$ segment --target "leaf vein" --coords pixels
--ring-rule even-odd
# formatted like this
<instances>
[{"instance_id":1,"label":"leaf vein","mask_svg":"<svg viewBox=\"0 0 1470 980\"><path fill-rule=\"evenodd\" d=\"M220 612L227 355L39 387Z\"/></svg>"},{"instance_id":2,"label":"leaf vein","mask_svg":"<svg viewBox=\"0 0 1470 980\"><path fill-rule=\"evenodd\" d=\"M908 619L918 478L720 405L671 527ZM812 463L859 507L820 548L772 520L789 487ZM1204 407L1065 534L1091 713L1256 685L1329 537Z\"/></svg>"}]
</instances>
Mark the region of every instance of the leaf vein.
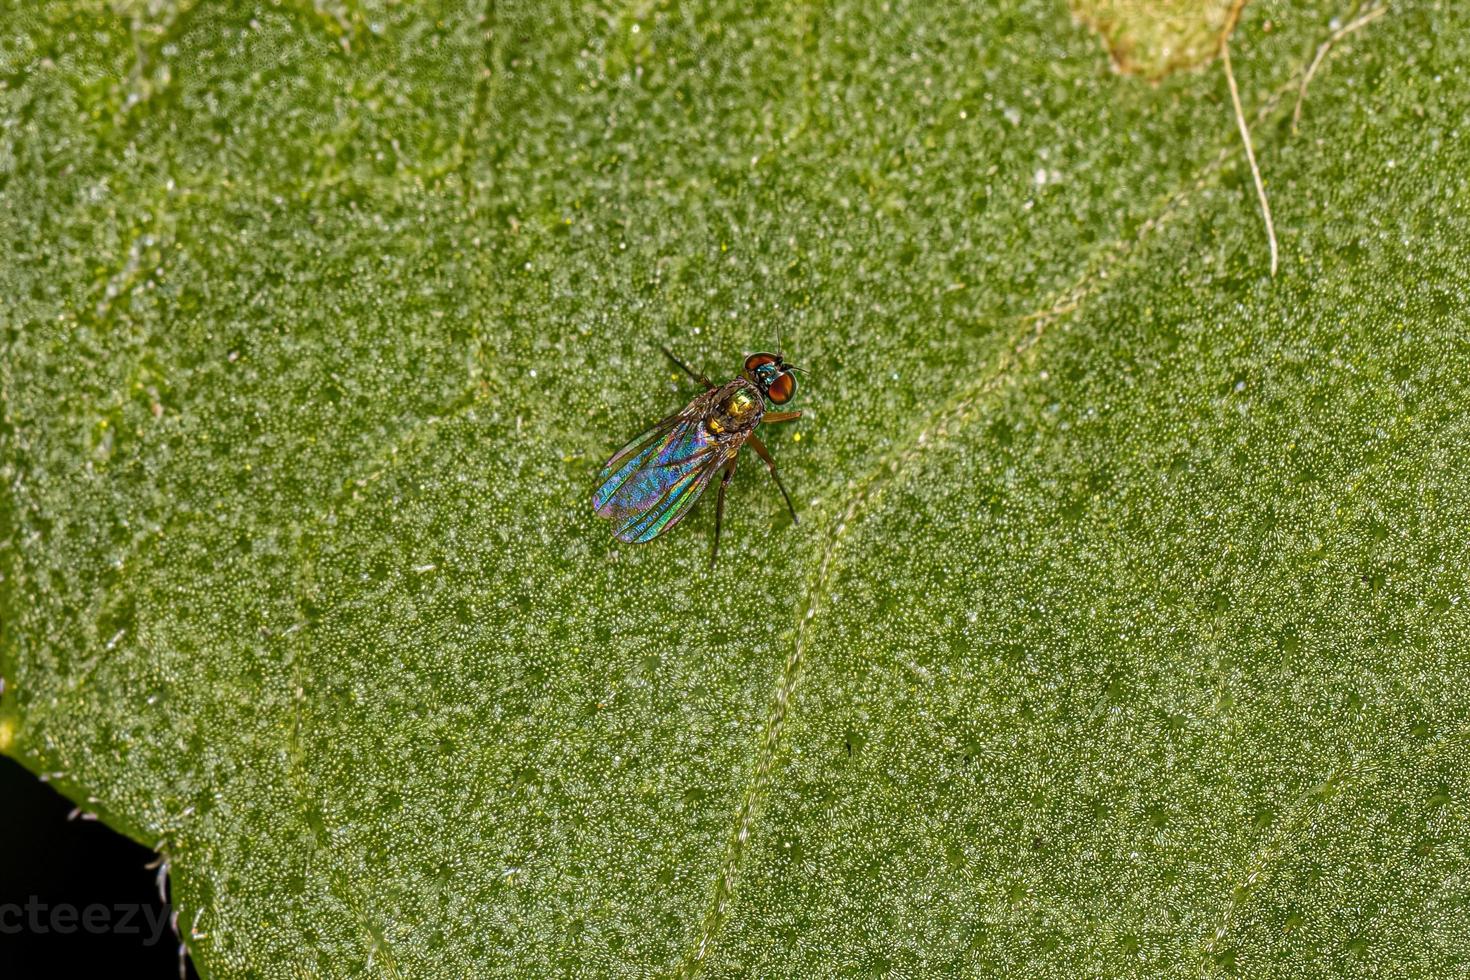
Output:
<instances>
[{"instance_id":1,"label":"leaf vein","mask_svg":"<svg viewBox=\"0 0 1470 980\"><path fill-rule=\"evenodd\" d=\"M888 454L862 479L841 515L828 525L830 529L804 602L798 606L793 646L779 674L754 763L713 885L713 894L697 938L678 969L681 977L697 976L726 921L749 841L774 777L780 753L782 735L803 670L809 623L814 619L833 572L841 539L867 503L879 501L886 486L936 441L950 435L955 425L967 421L975 404L1017 378L1021 368L1034 361L1036 347L1053 324L1081 308L1137 248L1185 208L1242 151L1239 144L1226 137L1214 157L1164 200L1156 215L1146 220L1133 235L1123 235L1098 251L1080 277L1047 306L1018 318L1021 325L1002 349L992 370L975 384L965 387L917 427L910 438L897 443L908 448ZM1304 63L1264 100L1252 117L1258 125L1277 111L1286 95L1298 89L1308 66Z\"/></svg>"}]
</instances>

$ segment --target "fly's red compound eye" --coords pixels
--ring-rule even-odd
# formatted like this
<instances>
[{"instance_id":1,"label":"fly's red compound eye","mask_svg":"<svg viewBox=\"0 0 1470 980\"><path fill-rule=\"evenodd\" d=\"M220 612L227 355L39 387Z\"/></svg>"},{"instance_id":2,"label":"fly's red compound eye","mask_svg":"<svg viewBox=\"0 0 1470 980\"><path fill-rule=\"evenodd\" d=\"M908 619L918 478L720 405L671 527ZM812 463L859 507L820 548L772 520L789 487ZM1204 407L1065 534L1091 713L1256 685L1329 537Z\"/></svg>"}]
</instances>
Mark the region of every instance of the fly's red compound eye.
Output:
<instances>
[{"instance_id":1,"label":"fly's red compound eye","mask_svg":"<svg viewBox=\"0 0 1470 980\"><path fill-rule=\"evenodd\" d=\"M751 354L745 361L745 370L749 372L754 372L759 366L770 364L775 364L778 360L776 356L772 354L763 352Z\"/></svg>"},{"instance_id":2,"label":"fly's red compound eye","mask_svg":"<svg viewBox=\"0 0 1470 980\"><path fill-rule=\"evenodd\" d=\"M767 387L767 394L772 402L779 405L788 402L795 394L797 385L794 375L788 372L783 372Z\"/></svg>"}]
</instances>

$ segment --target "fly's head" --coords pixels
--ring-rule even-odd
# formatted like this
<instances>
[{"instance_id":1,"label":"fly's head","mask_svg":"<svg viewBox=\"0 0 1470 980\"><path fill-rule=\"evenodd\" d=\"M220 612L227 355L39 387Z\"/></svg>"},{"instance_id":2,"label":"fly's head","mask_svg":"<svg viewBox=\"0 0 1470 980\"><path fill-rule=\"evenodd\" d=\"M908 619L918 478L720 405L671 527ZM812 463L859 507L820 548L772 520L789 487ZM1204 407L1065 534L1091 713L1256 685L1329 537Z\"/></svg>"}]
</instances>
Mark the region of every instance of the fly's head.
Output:
<instances>
[{"instance_id":1,"label":"fly's head","mask_svg":"<svg viewBox=\"0 0 1470 980\"><path fill-rule=\"evenodd\" d=\"M749 355L745 361L743 376L760 388L762 394L774 404L781 405L789 402L796 393L797 383L793 372L798 369L785 364L782 355L762 352Z\"/></svg>"}]
</instances>

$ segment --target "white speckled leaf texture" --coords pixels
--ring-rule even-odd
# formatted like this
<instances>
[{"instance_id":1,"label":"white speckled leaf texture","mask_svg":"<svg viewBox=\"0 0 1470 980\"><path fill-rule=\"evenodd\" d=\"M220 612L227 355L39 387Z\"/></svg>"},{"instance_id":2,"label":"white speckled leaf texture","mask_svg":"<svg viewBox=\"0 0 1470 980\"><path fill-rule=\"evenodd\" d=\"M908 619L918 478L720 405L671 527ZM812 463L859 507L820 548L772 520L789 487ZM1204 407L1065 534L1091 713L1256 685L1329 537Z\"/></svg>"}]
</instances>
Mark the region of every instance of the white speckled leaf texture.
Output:
<instances>
[{"instance_id":1,"label":"white speckled leaf texture","mask_svg":"<svg viewBox=\"0 0 1470 980\"><path fill-rule=\"evenodd\" d=\"M0 6L0 747L106 822L165 854L188 951L205 977L710 976L876 977L1455 976L1470 968L1470 660L1466 656L1470 419L1470 9L1450 1L1404 0L1347 34L1368 4L1252 2L1228 42L1282 254L1277 277L1220 61L1149 82L1115 73L1105 46L1058 0L975 3L327 3L136 2ZM802 517L793 525L763 466L746 456L730 488L719 566L707 571L714 502L650 545L623 545L590 510L591 484L606 455L693 395L658 352L665 343L719 382L777 342L803 368L800 421L766 433Z\"/></svg>"}]
</instances>

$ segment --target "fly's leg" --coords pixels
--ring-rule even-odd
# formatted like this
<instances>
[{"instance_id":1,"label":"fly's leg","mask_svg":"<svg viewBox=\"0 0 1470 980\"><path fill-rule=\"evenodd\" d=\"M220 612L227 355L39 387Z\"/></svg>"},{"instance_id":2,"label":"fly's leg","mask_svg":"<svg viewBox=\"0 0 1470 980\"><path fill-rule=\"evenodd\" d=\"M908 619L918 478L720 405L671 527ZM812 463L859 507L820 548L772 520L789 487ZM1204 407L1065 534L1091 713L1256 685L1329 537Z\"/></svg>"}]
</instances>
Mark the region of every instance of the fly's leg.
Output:
<instances>
[{"instance_id":1,"label":"fly's leg","mask_svg":"<svg viewBox=\"0 0 1470 980\"><path fill-rule=\"evenodd\" d=\"M749 443L759 457L765 462L772 477L783 496L790 512L794 523L799 523L799 519L795 511L788 493L780 479L774 461L762 441L752 433L748 438ZM771 421L771 415L764 416L763 421ZM798 415L801 413L797 412L789 414Z\"/></svg>"},{"instance_id":2,"label":"fly's leg","mask_svg":"<svg viewBox=\"0 0 1470 980\"><path fill-rule=\"evenodd\" d=\"M715 528L714 538L710 561L710 566L712 570L718 555L726 488L732 479L736 464L736 459L732 457L724 466L721 481L717 493Z\"/></svg>"},{"instance_id":3,"label":"fly's leg","mask_svg":"<svg viewBox=\"0 0 1470 980\"><path fill-rule=\"evenodd\" d=\"M666 347L661 347L662 352L679 368L692 379L707 389L712 389L716 387L707 377L691 368L677 357Z\"/></svg>"},{"instance_id":4,"label":"fly's leg","mask_svg":"<svg viewBox=\"0 0 1470 980\"><path fill-rule=\"evenodd\" d=\"M795 411L775 412L768 412L763 415L761 421L767 423L778 423L792 421L796 420L802 416L802 410Z\"/></svg>"}]
</instances>

